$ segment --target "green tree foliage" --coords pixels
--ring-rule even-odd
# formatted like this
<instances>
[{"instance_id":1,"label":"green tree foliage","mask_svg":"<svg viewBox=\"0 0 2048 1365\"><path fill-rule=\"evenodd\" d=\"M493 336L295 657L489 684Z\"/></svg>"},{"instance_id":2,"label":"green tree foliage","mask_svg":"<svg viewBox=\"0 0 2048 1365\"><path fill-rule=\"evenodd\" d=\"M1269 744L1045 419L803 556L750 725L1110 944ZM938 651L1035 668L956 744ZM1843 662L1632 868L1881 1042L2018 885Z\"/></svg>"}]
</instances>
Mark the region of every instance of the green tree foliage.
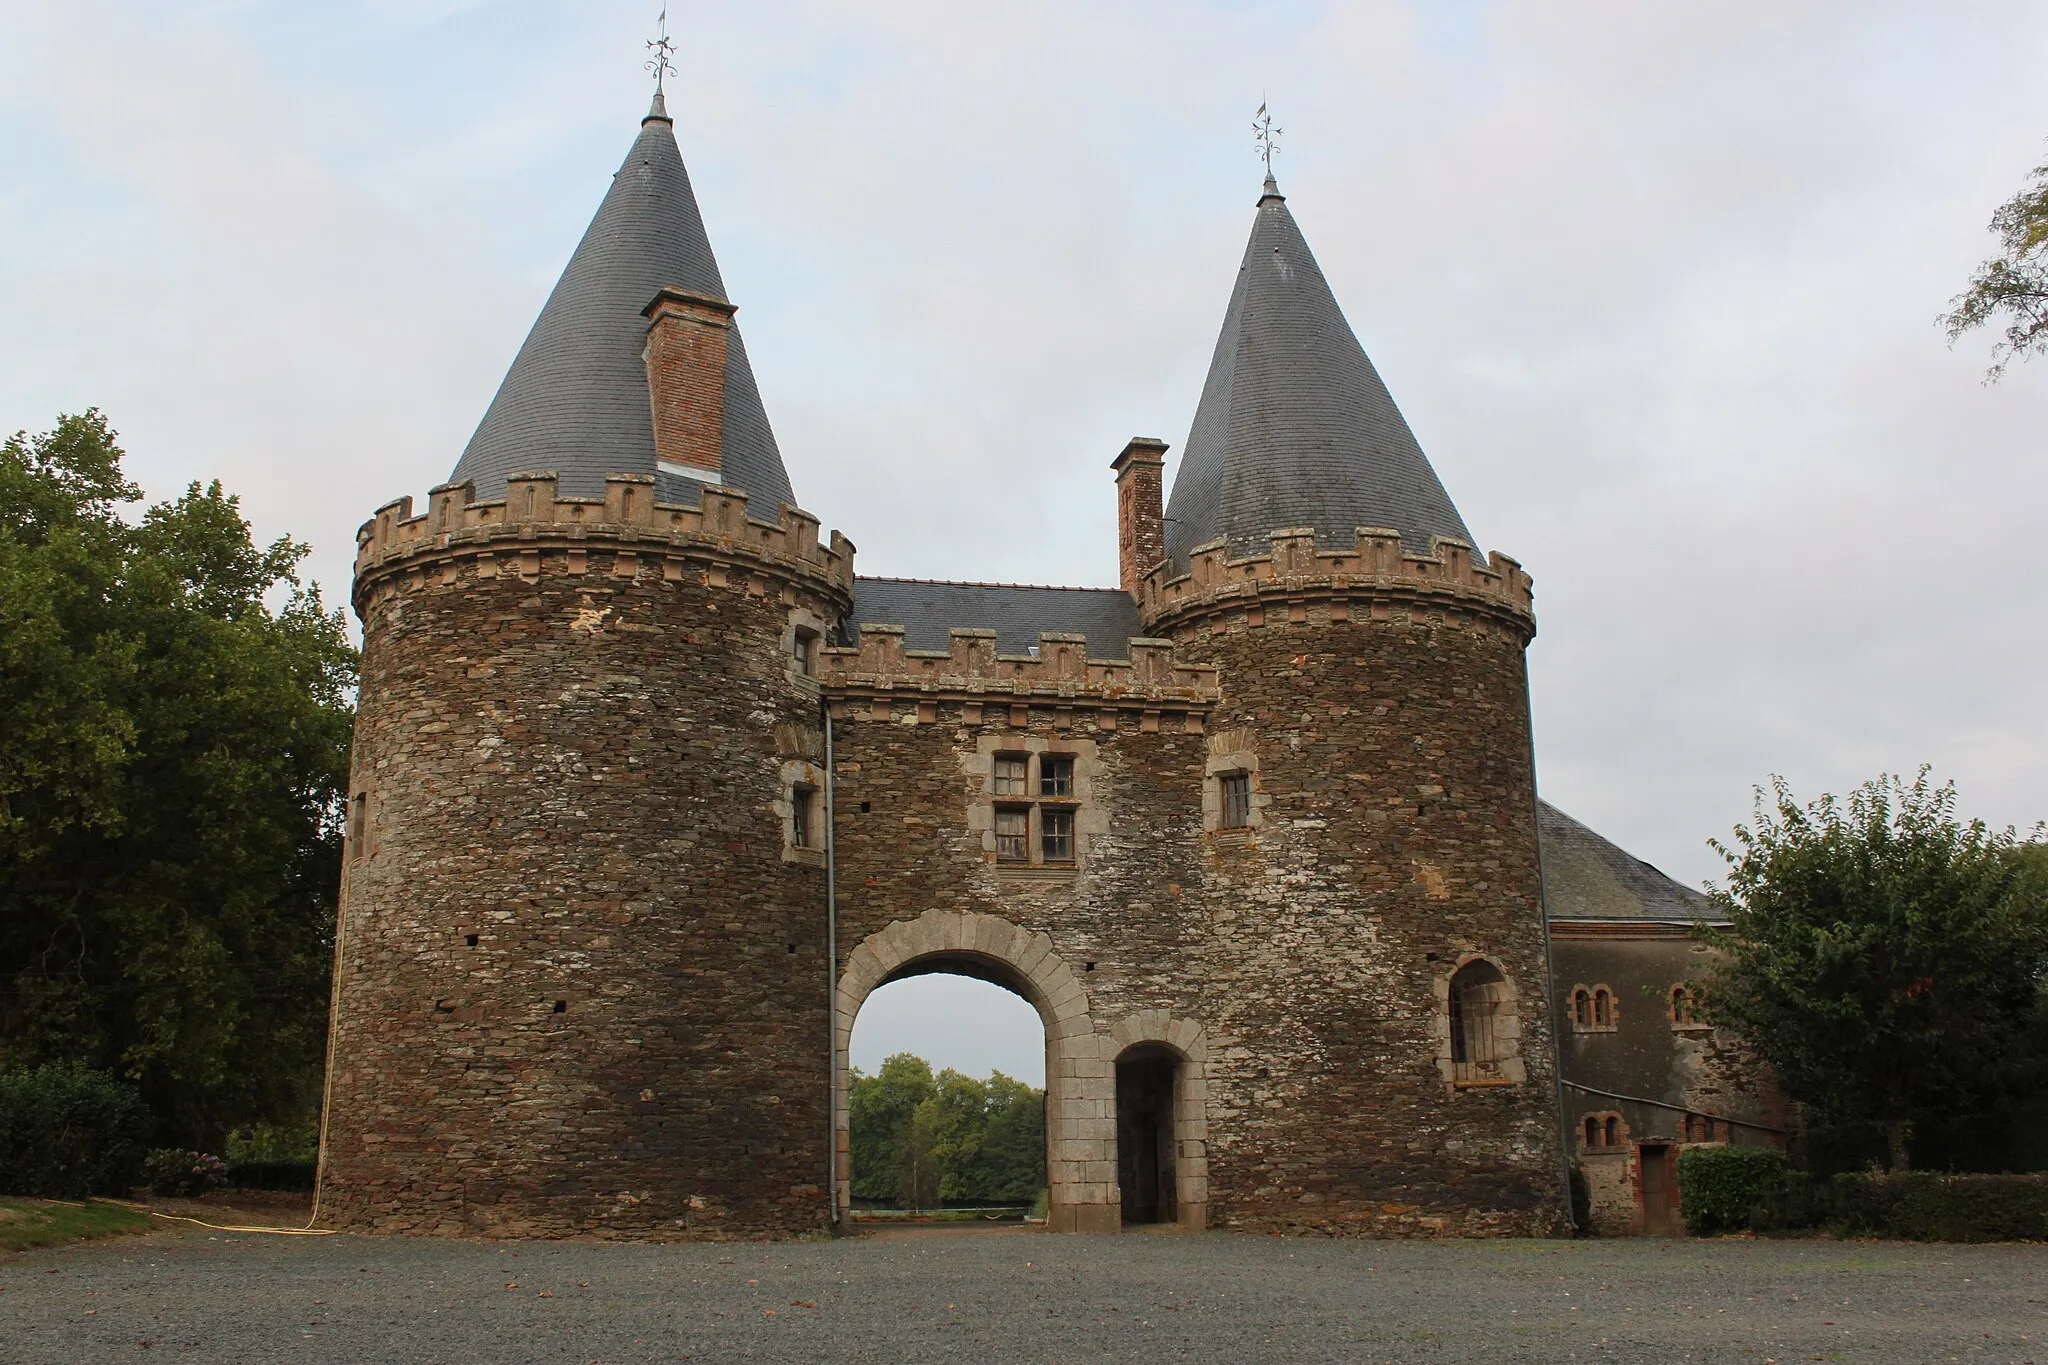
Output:
<instances>
[{"instance_id":1,"label":"green tree foliage","mask_svg":"<svg viewBox=\"0 0 2048 1365\"><path fill-rule=\"evenodd\" d=\"M1829 795L1802 806L1781 779L1757 793L1754 824L1735 828L1733 847L1714 842L1731 869L1725 887L1710 891L1732 928L1711 936L1727 955L1707 984L1708 1014L1743 1037L1770 1063L1788 1094L1822 1127L1879 1134L1891 1169L1906 1169L1915 1118L1979 1112L2028 1087L2042 1053L2029 1028L2038 1017L2044 969L2048 969L2048 884L2038 854L2005 832L1957 819L1953 784L1934 786L1924 768L1912 783L1887 775L1858 787L1844 803Z\"/></svg>"},{"instance_id":2,"label":"green tree foliage","mask_svg":"<svg viewBox=\"0 0 2048 1365\"><path fill-rule=\"evenodd\" d=\"M1029 1202L1046 1185L1044 1092L997 1072L984 1082L949 1069L934 1074L926 1061L908 1053L888 1057L876 1077L854 1071L849 1096L854 1197L866 1200L897 1200L903 1207L926 1208L941 1202Z\"/></svg>"},{"instance_id":3,"label":"green tree foliage","mask_svg":"<svg viewBox=\"0 0 2048 1365\"><path fill-rule=\"evenodd\" d=\"M2048 352L2048 162L2030 172L2029 183L1994 213L1989 228L1998 236L2003 253L1979 266L1964 293L1956 297L1941 319L1951 343L1973 330L2001 320L2005 323L2004 337L1995 348L1986 380L1996 381L2014 358Z\"/></svg>"},{"instance_id":4,"label":"green tree foliage","mask_svg":"<svg viewBox=\"0 0 2048 1365\"><path fill-rule=\"evenodd\" d=\"M58 1062L104 1068L136 1082L169 1140L215 1149L231 1126L258 1121L301 1122L317 1100L356 659L343 622L295 572L308 547L284 538L259 548L235 500L214 483L124 517L140 491L124 477L115 433L91 410L34 437L17 434L0 447L0 771L0 1068Z\"/></svg>"}]
</instances>

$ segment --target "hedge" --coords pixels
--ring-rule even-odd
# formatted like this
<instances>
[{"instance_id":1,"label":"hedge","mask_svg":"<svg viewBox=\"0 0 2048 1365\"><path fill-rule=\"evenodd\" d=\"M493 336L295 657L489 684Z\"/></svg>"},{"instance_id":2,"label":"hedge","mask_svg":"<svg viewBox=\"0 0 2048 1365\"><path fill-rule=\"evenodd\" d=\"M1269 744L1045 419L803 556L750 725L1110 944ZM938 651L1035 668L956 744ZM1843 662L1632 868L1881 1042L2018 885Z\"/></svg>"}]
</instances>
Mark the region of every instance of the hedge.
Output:
<instances>
[{"instance_id":1,"label":"hedge","mask_svg":"<svg viewBox=\"0 0 2048 1365\"><path fill-rule=\"evenodd\" d=\"M1688 1230L1696 1236L1779 1224L1794 1183L1801 1178L1778 1148L1748 1146L1686 1147L1679 1152L1678 1173L1682 1217Z\"/></svg>"},{"instance_id":2,"label":"hedge","mask_svg":"<svg viewBox=\"0 0 2048 1365\"><path fill-rule=\"evenodd\" d=\"M137 1092L110 1076L81 1068L47 1065L35 1069L0 1072L0 1193L62 1199L125 1194L139 1175L150 1122L149 1112Z\"/></svg>"},{"instance_id":3,"label":"hedge","mask_svg":"<svg viewBox=\"0 0 2048 1365\"><path fill-rule=\"evenodd\" d=\"M1699 1147L1680 1151L1681 1213L1690 1232L1829 1230L1837 1235L1901 1240L1967 1242L2048 1240L2048 1175L2019 1175L1852 1172L1819 1181L1797 1171L1777 1149L1750 1147Z\"/></svg>"}]
</instances>

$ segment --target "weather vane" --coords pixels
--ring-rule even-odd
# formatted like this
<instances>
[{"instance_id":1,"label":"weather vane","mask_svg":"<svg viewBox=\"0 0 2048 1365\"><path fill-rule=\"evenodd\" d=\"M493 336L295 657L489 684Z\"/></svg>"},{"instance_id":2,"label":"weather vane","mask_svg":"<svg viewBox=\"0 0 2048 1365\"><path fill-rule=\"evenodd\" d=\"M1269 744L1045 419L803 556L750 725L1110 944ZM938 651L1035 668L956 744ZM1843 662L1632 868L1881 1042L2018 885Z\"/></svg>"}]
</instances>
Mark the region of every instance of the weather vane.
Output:
<instances>
[{"instance_id":1,"label":"weather vane","mask_svg":"<svg viewBox=\"0 0 2048 1365\"><path fill-rule=\"evenodd\" d=\"M654 55L644 63L645 68L655 75L658 95L662 93L665 74L676 71L670 59L675 45L666 36L666 9L665 4L658 17L658 38L647 42L646 46Z\"/></svg>"},{"instance_id":2,"label":"weather vane","mask_svg":"<svg viewBox=\"0 0 2048 1365\"><path fill-rule=\"evenodd\" d=\"M1268 178L1272 177L1272 159L1279 150L1277 139L1284 134L1284 129L1274 126L1272 117L1268 111L1266 102L1262 100L1254 119L1255 139L1259 154L1262 158Z\"/></svg>"}]
</instances>

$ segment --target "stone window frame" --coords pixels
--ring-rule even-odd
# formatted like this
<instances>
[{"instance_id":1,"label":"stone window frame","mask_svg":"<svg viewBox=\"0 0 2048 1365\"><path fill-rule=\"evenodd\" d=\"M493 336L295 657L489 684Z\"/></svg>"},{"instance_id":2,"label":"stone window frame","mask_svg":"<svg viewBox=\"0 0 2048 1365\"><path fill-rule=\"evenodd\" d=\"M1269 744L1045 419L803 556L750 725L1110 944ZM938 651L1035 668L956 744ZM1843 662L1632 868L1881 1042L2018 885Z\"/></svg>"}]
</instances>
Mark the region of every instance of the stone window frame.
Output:
<instances>
[{"instance_id":1,"label":"stone window frame","mask_svg":"<svg viewBox=\"0 0 2048 1365\"><path fill-rule=\"evenodd\" d=\"M819 652L827 637L827 622L814 612L801 607L793 607L788 610L786 622L778 641L784 673L790 678L814 686L819 685L818 668ZM797 652L800 641L806 645L803 654Z\"/></svg>"},{"instance_id":2,"label":"stone window frame","mask_svg":"<svg viewBox=\"0 0 2048 1365\"><path fill-rule=\"evenodd\" d=\"M1259 763L1252 730L1240 729L1215 733L1209 737L1202 796L1203 829L1206 834L1242 838L1265 823L1264 810L1271 800L1259 787ZM1225 824L1224 777L1240 775L1247 780L1247 799L1246 822L1241 825Z\"/></svg>"},{"instance_id":3,"label":"stone window frame","mask_svg":"<svg viewBox=\"0 0 2048 1365\"><path fill-rule=\"evenodd\" d=\"M967 809L967 829L979 837L985 860L1007 870L1041 869L1062 874L1086 865L1094 838L1107 833L1107 815L1095 799L1094 782L1100 770L1099 749L1093 740L1063 735L1036 735L1002 731L979 736L974 753L961 755L975 788ZM1022 859L998 857L995 827L997 810L1023 810L1026 814L1026 856ZM1048 859L1045 855L1043 811L1050 809L1072 813L1071 857ZM1047 755L1071 760L1072 796L1042 796L1042 758ZM995 761L1020 756L1026 759L1022 794L996 793Z\"/></svg>"},{"instance_id":4,"label":"stone window frame","mask_svg":"<svg viewBox=\"0 0 2048 1365\"><path fill-rule=\"evenodd\" d=\"M1568 1015L1573 1032L1580 1034L1619 1032L1619 993L1605 983L1574 984L1570 993ZM1600 1023L1603 1003L1606 1020Z\"/></svg>"},{"instance_id":5,"label":"stone window frame","mask_svg":"<svg viewBox=\"0 0 2048 1365\"><path fill-rule=\"evenodd\" d=\"M779 792L773 806L781 833L781 860L821 868L825 865L824 801L825 773L821 765L804 759L791 758L781 761ZM811 814L816 826L808 842L799 841L794 832L799 803L795 794L801 791L812 792Z\"/></svg>"},{"instance_id":6,"label":"stone window frame","mask_svg":"<svg viewBox=\"0 0 2048 1365\"><path fill-rule=\"evenodd\" d=\"M1692 1034L1704 1034L1712 1031L1712 1025L1698 1017L1700 999L1698 990L1688 982L1678 982L1671 987L1666 998L1666 1016L1673 1032Z\"/></svg>"},{"instance_id":7,"label":"stone window frame","mask_svg":"<svg viewBox=\"0 0 2048 1365\"><path fill-rule=\"evenodd\" d=\"M1629 1151L1632 1138L1626 1118L1617 1110L1590 1111L1580 1117L1575 1136L1582 1154L1592 1156L1625 1156ZM1589 1130L1595 1140L1588 1141Z\"/></svg>"},{"instance_id":8,"label":"stone window frame","mask_svg":"<svg viewBox=\"0 0 2048 1365\"><path fill-rule=\"evenodd\" d=\"M1527 1082L1526 1066L1521 1054L1520 994L1506 965L1490 953L1467 952L1459 954L1448 970L1438 972L1433 980L1435 1058L1441 1079L1448 1089L1459 1090L1521 1085ZM1476 1064L1453 1061L1451 986L1457 976L1475 963L1484 963L1498 974L1500 991L1494 1002L1492 1038L1498 1055ZM1486 1066L1490 1074L1459 1076L1459 1067Z\"/></svg>"}]
</instances>

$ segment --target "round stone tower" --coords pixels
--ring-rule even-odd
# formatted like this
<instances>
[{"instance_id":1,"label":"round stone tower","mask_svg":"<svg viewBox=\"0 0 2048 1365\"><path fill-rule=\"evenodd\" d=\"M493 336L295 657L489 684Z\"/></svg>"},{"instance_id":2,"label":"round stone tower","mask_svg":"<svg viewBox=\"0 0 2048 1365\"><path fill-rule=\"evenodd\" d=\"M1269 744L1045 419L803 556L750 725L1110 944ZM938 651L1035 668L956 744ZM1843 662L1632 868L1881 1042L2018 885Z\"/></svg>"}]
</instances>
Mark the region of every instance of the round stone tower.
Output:
<instances>
[{"instance_id":1,"label":"round stone tower","mask_svg":"<svg viewBox=\"0 0 2048 1365\"><path fill-rule=\"evenodd\" d=\"M827 1223L831 1023L823 867L822 745L814 650L851 604L853 546L795 507L659 100L450 483L434 490L424 516L406 499L385 507L359 532L354 601L365 631L336 970L319 1212L326 1225L380 1230L565 1235L598 1228L650 1236L813 1230Z\"/></svg>"},{"instance_id":2,"label":"round stone tower","mask_svg":"<svg viewBox=\"0 0 2048 1365\"><path fill-rule=\"evenodd\" d=\"M1245 1075L1212 1065L1209 1092L1228 1108L1207 1149L1211 1204L1237 1226L1313 1225L1359 1231L1551 1234L1569 1225L1559 1129L1525 649L1535 632L1530 579L1511 558L1482 555L1340 310L1284 201L1269 176L1161 532L1165 558L1135 588L1147 634L1174 640L1177 657L1219 667L1223 698L1210 719L1204 821L1212 847L1213 950L1233 986L1216 1027L1257 1063ZM1157 454L1118 466L1123 483L1156 489ZM1153 537L1143 496L1123 535L1128 545Z\"/></svg>"}]
</instances>

